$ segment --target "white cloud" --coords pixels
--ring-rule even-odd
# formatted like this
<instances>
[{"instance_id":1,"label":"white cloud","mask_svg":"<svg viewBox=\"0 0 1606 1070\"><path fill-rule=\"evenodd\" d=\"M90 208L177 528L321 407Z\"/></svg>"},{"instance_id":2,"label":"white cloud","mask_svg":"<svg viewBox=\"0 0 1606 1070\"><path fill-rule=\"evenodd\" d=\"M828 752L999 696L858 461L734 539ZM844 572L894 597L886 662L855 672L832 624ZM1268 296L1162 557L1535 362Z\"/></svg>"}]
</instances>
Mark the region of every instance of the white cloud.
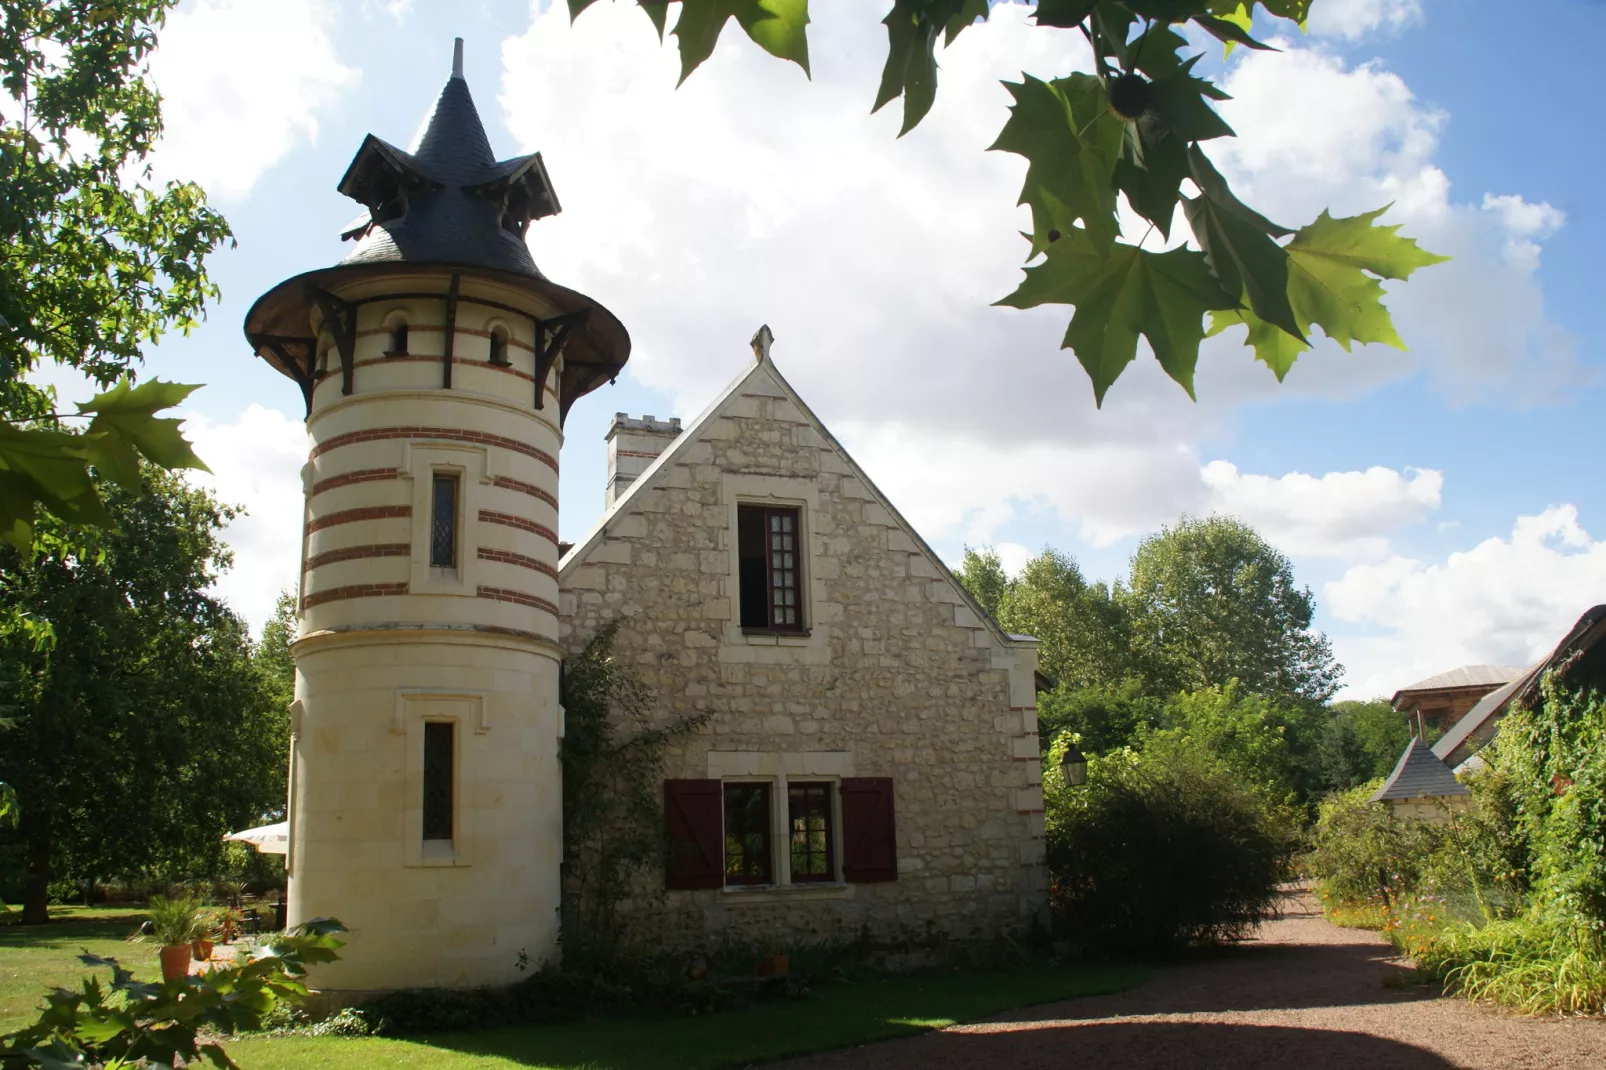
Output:
<instances>
[{"instance_id":1,"label":"white cloud","mask_svg":"<svg viewBox=\"0 0 1606 1070\"><path fill-rule=\"evenodd\" d=\"M1006 576L1013 578L1018 577L1036 553L1019 544L1010 542L1000 542L993 548L999 557L1001 566Z\"/></svg>"},{"instance_id":2,"label":"white cloud","mask_svg":"<svg viewBox=\"0 0 1606 1070\"><path fill-rule=\"evenodd\" d=\"M1440 563L1397 556L1376 564L1355 565L1325 588L1325 605L1338 619L1382 631L1380 635L1334 638L1335 652L1348 668L1349 694L1386 694L1415 679L1468 663L1527 665L1555 646L1575 620L1592 605L1606 601L1606 541L1595 539L1580 526L1575 506L1561 505L1516 520L1509 538L1488 538L1469 550L1453 553Z\"/></svg>"},{"instance_id":3,"label":"white cloud","mask_svg":"<svg viewBox=\"0 0 1606 1070\"><path fill-rule=\"evenodd\" d=\"M225 504L243 506L244 513L226 528L222 536L235 553L234 567L220 577L215 590L257 632L271 615L279 592L296 587L295 569L300 558L304 501L300 473L309 449L303 424L281 412L252 403L232 421L221 422L188 412L184 431L212 473L190 473L191 480L210 489Z\"/></svg>"},{"instance_id":4,"label":"white cloud","mask_svg":"<svg viewBox=\"0 0 1606 1070\"><path fill-rule=\"evenodd\" d=\"M336 15L330 0L186 0L170 13L151 62L153 80L162 92L165 133L152 162L156 177L198 181L215 199L237 199L247 195L259 177L303 141L315 141L320 113L335 104L359 73L341 63L330 31Z\"/></svg>"},{"instance_id":5,"label":"white cloud","mask_svg":"<svg viewBox=\"0 0 1606 1070\"><path fill-rule=\"evenodd\" d=\"M1332 472L1319 476L1296 472L1277 477L1244 473L1228 461L1214 461L1205 465L1200 474L1212 493L1211 509L1241 517L1285 553L1301 556L1330 556L1350 560L1376 560L1388 555L1388 535L1410 525L1424 523L1440 504L1444 477L1438 471L1409 469L1403 472L1377 465L1364 471Z\"/></svg>"},{"instance_id":6,"label":"white cloud","mask_svg":"<svg viewBox=\"0 0 1606 1070\"><path fill-rule=\"evenodd\" d=\"M1421 21L1423 17L1422 0L1324 0L1312 7L1308 27L1312 34L1336 36L1356 40L1377 31L1394 32Z\"/></svg>"},{"instance_id":7,"label":"white cloud","mask_svg":"<svg viewBox=\"0 0 1606 1070\"><path fill-rule=\"evenodd\" d=\"M1282 390L1345 394L1425 367L1440 392L1456 402L1485 401L1518 405L1552 400L1588 377L1574 357L1572 339L1546 318L1539 280L1540 241L1565 222L1561 211L1511 194L1486 194L1473 204L1452 199L1449 178L1432 162L1446 115L1420 105L1402 79L1374 63L1348 67L1334 54L1281 41L1285 52L1247 54L1236 63L1223 85L1235 98L1219 107L1240 136L1210 142L1207 149L1245 199L1287 226L1311 221L1325 207L1342 216L1394 205L1382 222L1398 224L1425 248L1453 259L1420 271L1407 284L1388 283L1388 304L1408 354L1373 345L1347 357L1326 341L1296 366ZM1234 381L1245 373L1241 360L1220 369ZM1200 391L1221 388L1207 379Z\"/></svg>"}]
</instances>

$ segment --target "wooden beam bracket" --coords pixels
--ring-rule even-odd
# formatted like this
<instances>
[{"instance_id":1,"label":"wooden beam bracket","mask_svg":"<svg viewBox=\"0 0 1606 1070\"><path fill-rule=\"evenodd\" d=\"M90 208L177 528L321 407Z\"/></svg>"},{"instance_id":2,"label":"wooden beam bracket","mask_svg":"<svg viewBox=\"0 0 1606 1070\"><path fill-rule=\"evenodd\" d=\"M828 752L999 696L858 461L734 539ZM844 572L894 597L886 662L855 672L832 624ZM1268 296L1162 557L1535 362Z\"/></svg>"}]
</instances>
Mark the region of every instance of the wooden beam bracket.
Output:
<instances>
[{"instance_id":1,"label":"wooden beam bracket","mask_svg":"<svg viewBox=\"0 0 1606 1070\"><path fill-rule=\"evenodd\" d=\"M342 394L349 395L353 392L354 376L354 354L356 331L356 305L309 283L306 288L308 295L321 312L325 323L331 330L341 362L342 376Z\"/></svg>"},{"instance_id":2,"label":"wooden beam bracket","mask_svg":"<svg viewBox=\"0 0 1606 1070\"><path fill-rule=\"evenodd\" d=\"M556 360L561 353L573 329L585 324L590 308L582 308L577 310L546 319L534 319L536 342L534 385L534 407L538 410L544 409L544 389L546 380Z\"/></svg>"}]
</instances>

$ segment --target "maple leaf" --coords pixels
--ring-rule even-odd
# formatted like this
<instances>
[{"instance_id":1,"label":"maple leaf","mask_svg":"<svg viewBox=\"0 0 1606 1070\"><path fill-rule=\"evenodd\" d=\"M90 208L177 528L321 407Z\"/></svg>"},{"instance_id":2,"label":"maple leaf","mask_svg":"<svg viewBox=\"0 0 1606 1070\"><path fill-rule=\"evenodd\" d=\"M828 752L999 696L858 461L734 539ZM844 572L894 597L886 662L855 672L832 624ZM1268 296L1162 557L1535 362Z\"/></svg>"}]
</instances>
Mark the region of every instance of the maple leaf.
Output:
<instances>
[{"instance_id":1,"label":"maple leaf","mask_svg":"<svg viewBox=\"0 0 1606 1070\"><path fill-rule=\"evenodd\" d=\"M1112 243L1118 231L1113 173L1125 134L1124 125L1109 109L1102 84L1093 76L1079 73L1047 83L1025 74L1021 83L1003 83L1014 98L1010 117L990 149L1020 154L1030 162L1018 203L1031 206L1033 228L1031 257L1047 248L1053 233L1067 234L1078 219L1098 244Z\"/></svg>"},{"instance_id":2,"label":"maple leaf","mask_svg":"<svg viewBox=\"0 0 1606 1070\"><path fill-rule=\"evenodd\" d=\"M750 38L771 55L797 63L808 75L809 65L805 27L808 22L807 0L681 0L681 9L672 34L677 38L682 65L680 84L710 56L727 21L734 17ZM649 9L649 14L660 27L663 15Z\"/></svg>"},{"instance_id":3,"label":"maple leaf","mask_svg":"<svg viewBox=\"0 0 1606 1070\"><path fill-rule=\"evenodd\" d=\"M888 30L889 48L878 93L872 109L872 114L901 94L904 99L904 118L898 136L902 137L925 117L934 102L937 83L935 48L938 32L942 31L946 47L966 28L979 19L985 20L988 13L988 0L895 0L893 8L882 21Z\"/></svg>"},{"instance_id":4,"label":"maple leaf","mask_svg":"<svg viewBox=\"0 0 1606 1070\"><path fill-rule=\"evenodd\" d=\"M78 406L80 413L95 414L84 437L90 461L106 476L131 491L140 487L139 455L165 469L189 468L209 471L180 433L180 419L154 417L155 412L178 404L199 386L168 383L155 378L136 387L126 376L111 388Z\"/></svg>"},{"instance_id":5,"label":"maple leaf","mask_svg":"<svg viewBox=\"0 0 1606 1070\"><path fill-rule=\"evenodd\" d=\"M1312 223L1298 231L1285 249L1288 257L1288 299L1297 326L1307 335L1314 324L1348 352L1354 342L1375 343L1405 349L1381 300L1385 293L1379 279L1405 280L1417 269L1450 259L1421 249L1413 239L1398 236L1399 225L1376 225L1374 221L1390 207L1350 217L1332 217L1326 210ZM1241 322L1248 327L1247 343L1281 380L1307 345L1293 342L1285 333L1247 309L1212 316L1211 336Z\"/></svg>"},{"instance_id":6,"label":"maple leaf","mask_svg":"<svg viewBox=\"0 0 1606 1070\"><path fill-rule=\"evenodd\" d=\"M1103 249L1080 229L1067 233L1048 247L1043 263L1025 268L1026 276L1018 290L996 303L1023 309L1051 302L1076 306L1061 347L1072 349L1089 376L1099 405L1109 387L1136 355L1138 336L1146 338L1165 372L1193 396L1193 376L1206 312L1236 308L1238 301L1215 280L1202 254L1182 247L1159 253L1118 242Z\"/></svg>"}]
</instances>

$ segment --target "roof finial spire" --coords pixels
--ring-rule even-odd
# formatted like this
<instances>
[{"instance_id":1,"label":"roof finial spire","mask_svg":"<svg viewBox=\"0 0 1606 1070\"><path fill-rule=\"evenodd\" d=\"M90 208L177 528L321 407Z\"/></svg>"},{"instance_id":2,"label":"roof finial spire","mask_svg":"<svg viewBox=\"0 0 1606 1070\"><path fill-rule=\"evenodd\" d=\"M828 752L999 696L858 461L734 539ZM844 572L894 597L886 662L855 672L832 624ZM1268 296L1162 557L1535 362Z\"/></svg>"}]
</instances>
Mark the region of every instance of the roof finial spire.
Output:
<instances>
[{"instance_id":1,"label":"roof finial spire","mask_svg":"<svg viewBox=\"0 0 1606 1070\"><path fill-rule=\"evenodd\" d=\"M750 343L753 349L756 361L762 363L769 359L771 346L774 340L770 327L766 324L761 326L752 338Z\"/></svg>"},{"instance_id":2,"label":"roof finial spire","mask_svg":"<svg viewBox=\"0 0 1606 1070\"><path fill-rule=\"evenodd\" d=\"M459 37L454 39L452 78L464 79L464 40Z\"/></svg>"}]
</instances>

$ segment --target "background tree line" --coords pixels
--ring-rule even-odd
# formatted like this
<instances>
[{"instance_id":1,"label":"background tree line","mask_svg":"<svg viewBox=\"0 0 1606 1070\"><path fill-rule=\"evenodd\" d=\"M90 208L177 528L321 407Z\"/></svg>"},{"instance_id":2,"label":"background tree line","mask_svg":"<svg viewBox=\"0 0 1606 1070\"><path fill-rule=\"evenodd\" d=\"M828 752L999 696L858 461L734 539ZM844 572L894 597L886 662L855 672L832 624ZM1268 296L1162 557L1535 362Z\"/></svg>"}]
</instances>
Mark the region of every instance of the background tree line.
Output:
<instances>
[{"instance_id":1,"label":"background tree line","mask_svg":"<svg viewBox=\"0 0 1606 1070\"><path fill-rule=\"evenodd\" d=\"M1410 737L1409 725L1382 700L1332 702L1343 672L1326 637L1312 627L1315 605L1311 590L1296 583L1290 563L1248 525L1230 516L1181 519L1142 541L1132 557L1127 577L1111 585L1088 582L1070 554L1046 548L1014 578L1007 577L995 550L967 549L957 577L1007 631L1034 635L1041 640L1039 667L1055 684L1039 698L1039 725L1045 748L1061 733L1074 732L1082 750L1096 756L1185 737L1236 769L1243 777L1303 802L1387 774Z\"/></svg>"}]
</instances>

